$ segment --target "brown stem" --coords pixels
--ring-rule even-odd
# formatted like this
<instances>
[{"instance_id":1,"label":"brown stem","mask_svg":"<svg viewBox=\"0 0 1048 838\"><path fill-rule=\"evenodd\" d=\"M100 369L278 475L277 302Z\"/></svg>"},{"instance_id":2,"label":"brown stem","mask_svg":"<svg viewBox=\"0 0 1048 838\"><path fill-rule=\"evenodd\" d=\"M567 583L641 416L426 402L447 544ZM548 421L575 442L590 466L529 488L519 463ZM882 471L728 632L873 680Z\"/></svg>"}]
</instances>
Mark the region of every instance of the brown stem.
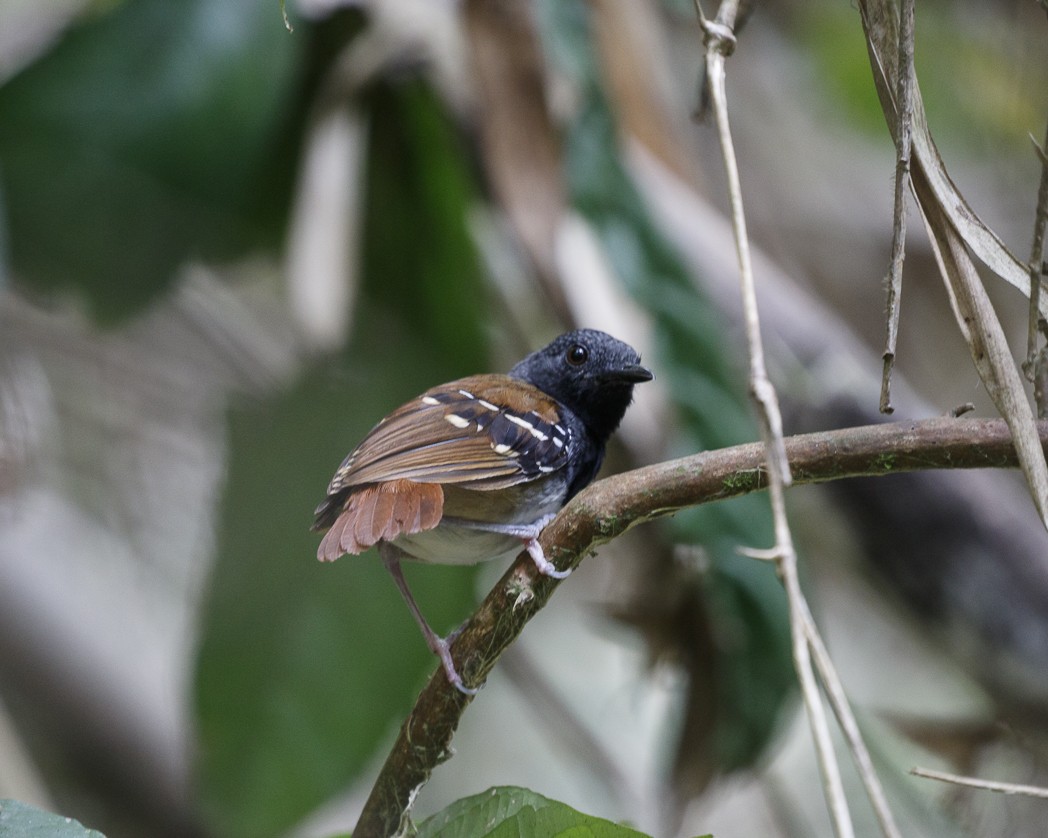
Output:
<instances>
[{"instance_id":1,"label":"brown stem","mask_svg":"<svg viewBox=\"0 0 1048 838\"><path fill-rule=\"evenodd\" d=\"M589 551L637 524L674 513L685 508L765 489L764 444L752 443L660 463L598 481L575 498L543 532L540 539L546 554L560 567L576 567ZM785 448L795 484L817 483L851 477L878 476L918 470L1016 467L1018 463L1008 426L1003 420L943 418L891 423L787 437ZM435 767L451 756L451 741L462 714L472 699L451 687L439 666L416 701L377 779L354 832L356 838L394 835L405 825L410 804ZM560 583L539 574L526 552L514 563L477 609L455 642L453 651L457 668L467 684L479 684ZM1042 446L1048 441L1048 422L1039 422L1038 428Z\"/></svg>"},{"instance_id":2,"label":"brown stem","mask_svg":"<svg viewBox=\"0 0 1048 838\"><path fill-rule=\"evenodd\" d=\"M895 360L901 309L902 274L905 255L906 229L906 212L905 195L910 182L910 160L912 148L912 134L914 71L914 0L903 0L898 43L898 78L895 92L899 125L896 134L896 164L893 209L893 230L889 271L887 285L886 332L881 394L879 409L884 414L894 413L891 403L891 377Z\"/></svg>"}]
</instances>

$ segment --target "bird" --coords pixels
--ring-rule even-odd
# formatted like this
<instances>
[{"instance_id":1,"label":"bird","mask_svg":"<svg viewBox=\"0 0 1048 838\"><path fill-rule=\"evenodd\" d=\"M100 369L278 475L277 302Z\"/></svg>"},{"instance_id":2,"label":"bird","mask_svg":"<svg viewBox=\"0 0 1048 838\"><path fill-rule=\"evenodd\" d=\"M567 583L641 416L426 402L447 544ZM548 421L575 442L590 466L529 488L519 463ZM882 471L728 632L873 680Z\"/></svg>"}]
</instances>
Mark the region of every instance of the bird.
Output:
<instances>
[{"instance_id":1,"label":"bird","mask_svg":"<svg viewBox=\"0 0 1048 838\"><path fill-rule=\"evenodd\" d=\"M511 368L507 374L475 374L430 389L385 416L344 459L328 485L325 498L315 510L312 530L325 532L318 549L317 558L328 563L346 554L358 555L375 546L433 653L439 658L449 683L469 696L477 690L465 685L449 653L458 630L442 638L429 626L407 584L400 564L403 558L442 564L469 564L514 555L524 547L540 573L561 580L571 572L557 569L545 556L537 536L567 502L594 479L603 462L606 444L621 422L633 398L634 385L655 378L632 347L602 331L581 329L564 333Z\"/></svg>"}]
</instances>

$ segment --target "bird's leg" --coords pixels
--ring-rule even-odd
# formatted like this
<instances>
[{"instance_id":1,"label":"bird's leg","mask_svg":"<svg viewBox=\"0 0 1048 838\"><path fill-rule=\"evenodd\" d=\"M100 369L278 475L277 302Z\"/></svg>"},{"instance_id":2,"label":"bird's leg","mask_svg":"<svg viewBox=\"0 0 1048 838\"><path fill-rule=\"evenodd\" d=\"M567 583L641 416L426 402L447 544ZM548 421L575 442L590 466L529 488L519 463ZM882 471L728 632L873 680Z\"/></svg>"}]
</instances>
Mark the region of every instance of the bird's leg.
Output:
<instances>
[{"instance_id":1,"label":"bird's leg","mask_svg":"<svg viewBox=\"0 0 1048 838\"><path fill-rule=\"evenodd\" d=\"M537 539L542 530L556 517L556 513L551 513L530 524L510 524L475 521L445 516L442 520L442 524L509 535L520 539L540 573L555 579L563 579L571 574L571 570L559 570L545 557L543 549Z\"/></svg>"},{"instance_id":2,"label":"bird's leg","mask_svg":"<svg viewBox=\"0 0 1048 838\"><path fill-rule=\"evenodd\" d=\"M545 557L542 547L536 536L523 540L525 548L536 566L540 573L555 579L563 579L567 577L572 573L571 569L559 570Z\"/></svg>"},{"instance_id":3,"label":"bird's leg","mask_svg":"<svg viewBox=\"0 0 1048 838\"><path fill-rule=\"evenodd\" d=\"M400 564L401 551L396 547L386 542L379 542L379 553L386 567L420 628L430 650L439 657L446 675L451 684L461 692L467 695L476 695L478 689L466 687L456 670L450 654L451 643L458 634L459 629L446 639L439 636L433 631L424 617L408 586Z\"/></svg>"}]
</instances>

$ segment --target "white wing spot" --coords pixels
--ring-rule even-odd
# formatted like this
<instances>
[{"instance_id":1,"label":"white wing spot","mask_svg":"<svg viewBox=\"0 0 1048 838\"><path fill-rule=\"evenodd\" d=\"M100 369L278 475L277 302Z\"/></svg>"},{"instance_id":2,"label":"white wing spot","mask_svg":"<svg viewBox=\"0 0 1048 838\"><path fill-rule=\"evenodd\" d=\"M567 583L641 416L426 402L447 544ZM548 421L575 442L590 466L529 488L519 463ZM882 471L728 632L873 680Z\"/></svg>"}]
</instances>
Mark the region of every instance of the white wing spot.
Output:
<instances>
[{"instance_id":1,"label":"white wing spot","mask_svg":"<svg viewBox=\"0 0 1048 838\"><path fill-rule=\"evenodd\" d=\"M555 471L554 467L542 465L540 463L539 467L539 471L543 473L549 473Z\"/></svg>"},{"instance_id":2,"label":"white wing spot","mask_svg":"<svg viewBox=\"0 0 1048 838\"><path fill-rule=\"evenodd\" d=\"M564 443L560 437L556 437L552 439L554 444L557 448L564 448Z\"/></svg>"},{"instance_id":3,"label":"white wing spot","mask_svg":"<svg viewBox=\"0 0 1048 838\"><path fill-rule=\"evenodd\" d=\"M501 455L507 455L510 451L510 446L506 444L498 444L493 446L494 453Z\"/></svg>"},{"instance_id":4,"label":"white wing spot","mask_svg":"<svg viewBox=\"0 0 1048 838\"><path fill-rule=\"evenodd\" d=\"M480 405L489 410L494 412L498 412L499 408L495 405L483 399L479 399L478 402Z\"/></svg>"},{"instance_id":5,"label":"white wing spot","mask_svg":"<svg viewBox=\"0 0 1048 838\"><path fill-rule=\"evenodd\" d=\"M468 391L460 388L457 392L466 398L470 399L474 399L476 398L473 394Z\"/></svg>"},{"instance_id":6,"label":"white wing spot","mask_svg":"<svg viewBox=\"0 0 1048 838\"><path fill-rule=\"evenodd\" d=\"M533 432L535 430L531 423L524 419L512 413L506 413L506 418L510 421L519 426Z\"/></svg>"},{"instance_id":7,"label":"white wing spot","mask_svg":"<svg viewBox=\"0 0 1048 838\"><path fill-rule=\"evenodd\" d=\"M421 400L423 404L430 406L436 406L440 404L439 400L431 396L424 396Z\"/></svg>"},{"instance_id":8,"label":"white wing spot","mask_svg":"<svg viewBox=\"0 0 1048 838\"><path fill-rule=\"evenodd\" d=\"M460 429L464 429L469 426L470 422L468 419L453 413L451 413L444 416L445 421Z\"/></svg>"},{"instance_id":9,"label":"white wing spot","mask_svg":"<svg viewBox=\"0 0 1048 838\"><path fill-rule=\"evenodd\" d=\"M511 413L506 414L507 419L521 427L527 429L531 435L540 441L546 441L550 438L546 434L536 428L528 421Z\"/></svg>"}]
</instances>

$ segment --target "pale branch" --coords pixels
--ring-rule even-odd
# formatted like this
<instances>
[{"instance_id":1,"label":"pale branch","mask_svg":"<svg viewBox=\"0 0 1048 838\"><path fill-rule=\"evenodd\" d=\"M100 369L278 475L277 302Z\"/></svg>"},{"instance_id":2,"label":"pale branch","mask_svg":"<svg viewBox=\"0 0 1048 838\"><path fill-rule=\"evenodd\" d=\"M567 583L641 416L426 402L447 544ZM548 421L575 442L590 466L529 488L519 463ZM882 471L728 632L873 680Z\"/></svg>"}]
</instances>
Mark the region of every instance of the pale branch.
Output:
<instances>
[{"instance_id":1,"label":"pale branch","mask_svg":"<svg viewBox=\"0 0 1048 838\"><path fill-rule=\"evenodd\" d=\"M828 700L855 760L858 773L881 829L884 838L901 838L901 833L893 815L883 788L878 778L868 749L863 739L840 678L827 648L818 630L813 616L805 601L804 614L807 638L811 648L813 659Z\"/></svg>"},{"instance_id":2,"label":"pale branch","mask_svg":"<svg viewBox=\"0 0 1048 838\"><path fill-rule=\"evenodd\" d=\"M559 566L575 568L590 551L638 524L673 514L686 508L750 493L767 487L764 444L751 443L651 465L596 482L573 499L539 537L546 554ZM1008 427L1003 420L940 418L910 422L898 422L801 435L785 439L785 448L795 484L810 484L842 479L937 469L1014 468L1019 464ZM377 779L353 834L359 838L394 835L406 824L411 803L436 766L450 758L452 738L464 710L473 699L450 687L440 666L417 698ZM486 597L456 639L453 650L456 666L468 684L480 684L505 650L546 602L560 583L537 572L528 554L522 554ZM1042 446L1048 442L1048 422L1039 422L1038 429Z\"/></svg>"},{"instance_id":3,"label":"pale branch","mask_svg":"<svg viewBox=\"0 0 1048 838\"><path fill-rule=\"evenodd\" d=\"M728 188L749 359L749 392L755 407L762 440L767 454L768 490L775 534L775 559L788 601L792 655L804 704L808 717L835 835L839 838L853 838L854 830L826 714L812 666L809 642L804 626L805 602L798 575L796 552L786 512L784 490L791 482L790 466L784 448L782 418L776 391L767 373L740 178L728 113L725 60L734 50L736 43L734 29L739 5L738 0L722 0L715 21L707 21L697 0L696 7L704 37L707 87L715 118Z\"/></svg>"},{"instance_id":4,"label":"pale branch","mask_svg":"<svg viewBox=\"0 0 1048 838\"><path fill-rule=\"evenodd\" d=\"M1018 795L1048 799L1048 788L1029 785L1017 784L988 780L918 767L913 767L910 772L911 775L928 779L932 779L957 785L996 792L1008 795Z\"/></svg>"}]
</instances>

